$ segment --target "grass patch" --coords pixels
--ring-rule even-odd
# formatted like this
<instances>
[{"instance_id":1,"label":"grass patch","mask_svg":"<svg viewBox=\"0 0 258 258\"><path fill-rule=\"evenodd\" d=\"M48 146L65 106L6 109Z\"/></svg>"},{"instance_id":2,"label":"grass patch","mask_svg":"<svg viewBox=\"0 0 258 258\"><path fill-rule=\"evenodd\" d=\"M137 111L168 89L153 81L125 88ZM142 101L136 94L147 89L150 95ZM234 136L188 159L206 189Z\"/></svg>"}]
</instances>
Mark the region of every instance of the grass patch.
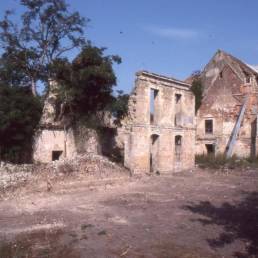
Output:
<instances>
[{"instance_id":1,"label":"grass patch","mask_svg":"<svg viewBox=\"0 0 258 258\"><path fill-rule=\"evenodd\" d=\"M219 169L226 168L230 169L241 168L258 168L258 157L254 158L240 158L236 156L232 156L231 158L226 158L226 156L222 154L217 154L219 155L196 155L195 160L199 167L204 168Z\"/></svg>"}]
</instances>

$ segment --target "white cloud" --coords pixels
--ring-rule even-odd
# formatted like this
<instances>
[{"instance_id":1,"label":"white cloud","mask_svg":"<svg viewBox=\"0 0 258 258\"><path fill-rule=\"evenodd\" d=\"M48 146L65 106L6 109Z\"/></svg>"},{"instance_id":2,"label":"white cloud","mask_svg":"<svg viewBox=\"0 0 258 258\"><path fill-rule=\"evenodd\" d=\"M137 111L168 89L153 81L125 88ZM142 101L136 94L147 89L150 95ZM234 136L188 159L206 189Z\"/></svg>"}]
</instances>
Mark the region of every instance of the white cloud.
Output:
<instances>
[{"instance_id":1,"label":"white cloud","mask_svg":"<svg viewBox=\"0 0 258 258\"><path fill-rule=\"evenodd\" d=\"M150 26L147 26L143 27L143 29L148 32L161 37L175 39L191 39L196 38L199 36L199 32L195 30L189 29L178 28L170 27L166 27Z\"/></svg>"}]
</instances>

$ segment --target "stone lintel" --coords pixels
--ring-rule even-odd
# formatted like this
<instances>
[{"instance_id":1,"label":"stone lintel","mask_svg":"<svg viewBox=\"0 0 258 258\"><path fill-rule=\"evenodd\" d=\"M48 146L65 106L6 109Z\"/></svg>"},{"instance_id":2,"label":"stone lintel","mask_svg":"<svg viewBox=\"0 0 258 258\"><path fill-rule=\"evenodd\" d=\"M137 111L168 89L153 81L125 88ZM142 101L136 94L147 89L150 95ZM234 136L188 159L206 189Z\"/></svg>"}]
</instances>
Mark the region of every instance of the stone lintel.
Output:
<instances>
[{"instance_id":1,"label":"stone lintel","mask_svg":"<svg viewBox=\"0 0 258 258\"><path fill-rule=\"evenodd\" d=\"M146 71L141 71L136 73L137 77L143 80L145 79L143 78L155 79L159 81L159 83L160 83L165 86L178 88L184 90L189 90L191 86L190 84L184 82L170 77L165 77L167 76L160 75Z\"/></svg>"}]
</instances>

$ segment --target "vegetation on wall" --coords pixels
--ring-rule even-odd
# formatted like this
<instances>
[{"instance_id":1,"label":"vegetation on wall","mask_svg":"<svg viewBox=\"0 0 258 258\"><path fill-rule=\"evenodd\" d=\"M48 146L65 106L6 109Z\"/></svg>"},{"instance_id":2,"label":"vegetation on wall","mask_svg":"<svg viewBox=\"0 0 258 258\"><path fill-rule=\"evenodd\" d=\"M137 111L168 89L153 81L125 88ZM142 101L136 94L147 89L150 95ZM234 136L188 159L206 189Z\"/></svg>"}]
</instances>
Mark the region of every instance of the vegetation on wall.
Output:
<instances>
[{"instance_id":1,"label":"vegetation on wall","mask_svg":"<svg viewBox=\"0 0 258 258\"><path fill-rule=\"evenodd\" d=\"M203 88L200 77L200 71L197 71L192 74L193 80L191 90L195 96L195 112L197 113L201 105L203 96Z\"/></svg>"}]
</instances>

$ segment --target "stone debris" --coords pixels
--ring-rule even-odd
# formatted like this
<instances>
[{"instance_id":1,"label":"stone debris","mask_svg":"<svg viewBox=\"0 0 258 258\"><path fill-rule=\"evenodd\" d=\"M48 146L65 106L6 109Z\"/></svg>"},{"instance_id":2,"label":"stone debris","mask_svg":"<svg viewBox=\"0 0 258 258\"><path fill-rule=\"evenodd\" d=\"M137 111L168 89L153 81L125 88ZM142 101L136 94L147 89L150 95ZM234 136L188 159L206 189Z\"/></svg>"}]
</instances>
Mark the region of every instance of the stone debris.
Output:
<instances>
[{"instance_id":1,"label":"stone debris","mask_svg":"<svg viewBox=\"0 0 258 258\"><path fill-rule=\"evenodd\" d=\"M47 189L50 191L52 189L52 185L51 181L55 179L60 178L67 176L94 176L95 179L107 177L129 175L129 172L123 167L109 160L105 157L96 154L88 153L84 153L86 154L77 155L69 159L63 159L55 161L45 164L23 164L19 165L0 162L0 192L26 185L29 182L35 181L39 179L45 179L47 185Z\"/></svg>"}]
</instances>

